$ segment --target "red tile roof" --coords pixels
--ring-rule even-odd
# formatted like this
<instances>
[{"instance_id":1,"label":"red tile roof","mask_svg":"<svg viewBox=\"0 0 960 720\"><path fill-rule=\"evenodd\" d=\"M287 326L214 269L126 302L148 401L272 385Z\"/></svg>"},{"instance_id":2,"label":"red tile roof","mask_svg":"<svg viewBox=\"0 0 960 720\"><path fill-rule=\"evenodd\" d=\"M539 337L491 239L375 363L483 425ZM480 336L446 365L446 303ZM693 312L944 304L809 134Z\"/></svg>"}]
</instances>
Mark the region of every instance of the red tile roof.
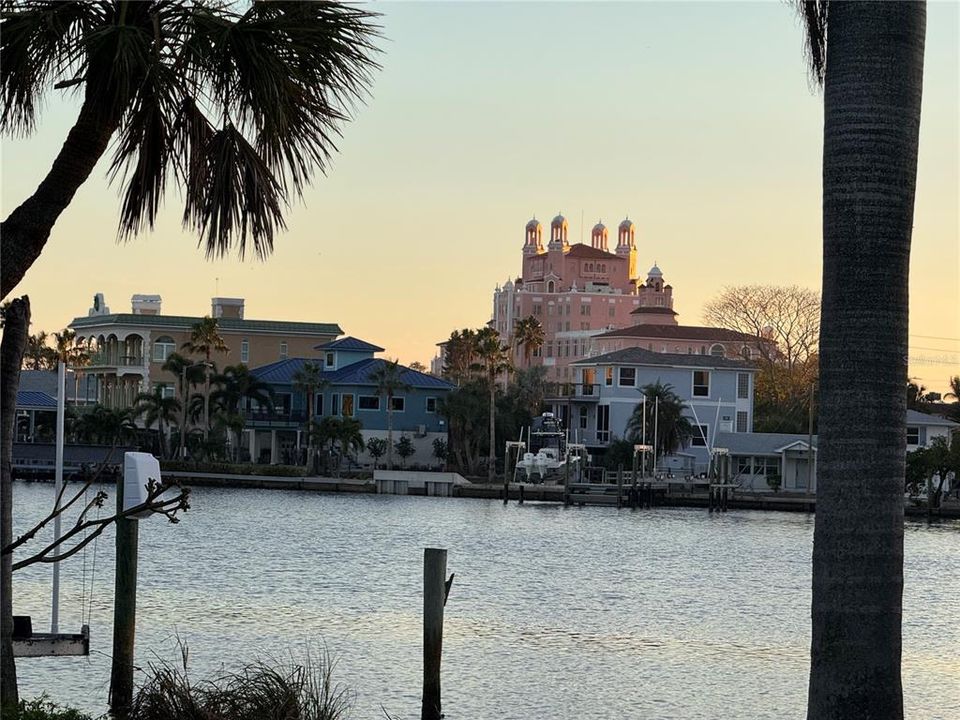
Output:
<instances>
[{"instance_id":1,"label":"red tile roof","mask_svg":"<svg viewBox=\"0 0 960 720\"><path fill-rule=\"evenodd\" d=\"M592 259L603 259L616 260L623 259L616 255L581 243L573 244L565 257Z\"/></svg>"},{"instance_id":2,"label":"red tile roof","mask_svg":"<svg viewBox=\"0 0 960 720\"><path fill-rule=\"evenodd\" d=\"M631 312L632 315L647 314L665 314L675 315L679 314L670 308L654 306L641 306Z\"/></svg>"},{"instance_id":3,"label":"red tile roof","mask_svg":"<svg viewBox=\"0 0 960 720\"><path fill-rule=\"evenodd\" d=\"M726 329L700 326L641 324L633 326L614 330L595 336L595 338L645 338L708 341L759 341L755 336Z\"/></svg>"}]
</instances>

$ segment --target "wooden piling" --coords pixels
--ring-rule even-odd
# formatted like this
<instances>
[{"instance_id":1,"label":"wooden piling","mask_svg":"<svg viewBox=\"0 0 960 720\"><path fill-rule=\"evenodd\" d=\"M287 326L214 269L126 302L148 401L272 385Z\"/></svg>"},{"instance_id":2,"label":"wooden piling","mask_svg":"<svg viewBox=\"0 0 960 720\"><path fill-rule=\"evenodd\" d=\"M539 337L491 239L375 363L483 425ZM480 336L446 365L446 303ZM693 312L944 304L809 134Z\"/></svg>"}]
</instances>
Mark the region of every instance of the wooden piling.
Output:
<instances>
[{"instance_id":1,"label":"wooden piling","mask_svg":"<svg viewBox=\"0 0 960 720\"><path fill-rule=\"evenodd\" d=\"M132 705L135 637L138 549L138 519L123 518L116 521L116 553L113 645L109 701L111 717L117 720L127 720ZM121 474L117 479L117 513L123 512L123 478Z\"/></svg>"},{"instance_id":2,"label":"wooden piling","mask_svg":"<svg viewBox=\"0 0 960 720\"><path fill-rule=\"evenodd\" d=\"M439 720L443 717L441 701L441 682L440 677L442 653L442 640L444 613L447 549L424 548L424 592L423 611L424 615L423 636L423 686L421 720Z\"/></svg>"},{"instance_id":3,"label":"wooden piling","mask_svg":"<svg viewBox=\"0 0 960 720\"><path fill-rule=\"evenodd\" d=\"M564 488L563 497L565 506L570 506L570 461L571 457L568 452L567 459L564 470Z\"/></svg>"},{"instance_id":4,"label":"wooden piling","mask_svg":"<svg viewBox=\"0 0 960 720\"><path fill-rule=\"evenodd\" d=\"M525 486L521 483L519 486L519 503L522 504L524 503Z\"/></svg>"},{"instance_id":5,"label":"wooden piling","mask_svg":"<svg viewBox=\"0 0 960 720\"><path fill-rule=\"evenodd\" d=\"M624 465L620 464L617 471L617 505L618 509L622 507L623 477L623 466Z\"/></svg>"}]
</instances>

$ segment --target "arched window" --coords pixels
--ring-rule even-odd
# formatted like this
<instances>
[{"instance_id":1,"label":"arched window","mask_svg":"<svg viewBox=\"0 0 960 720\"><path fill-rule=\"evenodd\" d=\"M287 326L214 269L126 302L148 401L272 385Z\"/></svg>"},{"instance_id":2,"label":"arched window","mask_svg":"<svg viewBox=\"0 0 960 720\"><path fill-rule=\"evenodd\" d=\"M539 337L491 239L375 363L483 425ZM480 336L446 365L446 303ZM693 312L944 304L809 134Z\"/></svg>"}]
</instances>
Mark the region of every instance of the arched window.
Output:
<instances>
[{"instance_id":1,"label":"arched window","mask_svg":"<svg viewBox=\"0 0 960 720\"><path fill-rule=\"evenodd\" d=\"M716 357L725 357L725 347L721 344L714 344L710 350L710 355Z\"/></svg>"},{"instance_id":2,"label":"arched window","mask_svg":"<svg viewBox=\"0 0 960 720\"><path fill-rule=\"evenodd\" d=\"M555 289L555 286L554 281L549 281L547 287L547 292L550 293L554 293Z\"/></svg>"},{"instance_id":3,"label":"arched window","mask_svg":"<svg viewBox=\"0 0 960 720\"><path fill-rule=\"evenodd\" d=\"M751 359L752 355L750 348L745 345L741 349L741 356L749 361Z\"/></svg>"},{"instance_id":4,"label":"arched window","mask_svg":"<svg viewBox=\"0 0 960 720\"><path fill-rule=\"evenodd\" d=\"M165 362L172 353L176 352L176 344L172 337L166 336L161 336L154 342L153 349L153 362Z\"/></svg>"}]
</instances>

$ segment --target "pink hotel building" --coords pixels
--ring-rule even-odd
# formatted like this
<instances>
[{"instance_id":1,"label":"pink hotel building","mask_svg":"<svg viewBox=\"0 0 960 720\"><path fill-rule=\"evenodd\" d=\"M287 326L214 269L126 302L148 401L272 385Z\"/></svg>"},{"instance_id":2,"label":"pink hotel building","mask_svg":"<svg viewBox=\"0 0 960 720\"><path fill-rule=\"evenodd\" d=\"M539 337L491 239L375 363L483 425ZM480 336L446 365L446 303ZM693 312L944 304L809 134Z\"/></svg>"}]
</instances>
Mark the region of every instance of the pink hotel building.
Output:
<instances>
[{"instance_id":1,"label":"pink hotel building","mask_svg":"<svg viewBox=\"0 0 960 720\"><path fill-rule=\"evenodd\" d=\"M531 364L548 367L547 380L561 382L579 382L569 364L583 358L630 347L639 347L660 352L736 357L753 355L757 338L724 329L679 325L673 306L673 288L665 283L661 270L654 264L643 279L637 273L637 250L634 224L628 217L618 225L615 249L609 250L608 229L599 221L591 231L590 245L568 242L568 221L560 214L551 220L549 242L544 247L541 223L534 218L526 224L521 277L495 288L491 325L511 344L515 321L530 316L537 318L544 329L544 343L531 360ZM516 367L524 366L524 351L516 348Z\"/></svg>"}]
</instances>

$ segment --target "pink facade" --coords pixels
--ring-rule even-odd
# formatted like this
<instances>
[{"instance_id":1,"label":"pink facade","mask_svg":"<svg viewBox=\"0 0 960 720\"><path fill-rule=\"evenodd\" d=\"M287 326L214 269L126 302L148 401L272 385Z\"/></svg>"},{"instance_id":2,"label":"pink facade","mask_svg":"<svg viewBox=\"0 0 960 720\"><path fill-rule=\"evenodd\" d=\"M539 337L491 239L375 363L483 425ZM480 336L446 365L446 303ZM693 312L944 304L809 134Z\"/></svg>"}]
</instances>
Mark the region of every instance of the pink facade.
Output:
<instances>
[{"instance_id":1,"label":"pink facade","mask_svg":"<svg viewBox=\"0 0 960 720\"><path fill-rule=\"evenodd\" d=\"M544 238L542 225L535 219L527 223L522 253L522 275L514 281L509 280L494 292L492 325L504 339L512 342L513 329L517 320L531 315L540 321L545 335L543 347L527 360L522 348L517 348L516 366L542 365L548 368L548 380L571 381L574 375L569 364L590 354L591 338L606 331L640 324L677 325L671 286L664 283L662 272L654 265L643 279L637 276L637 250L634 223L626 218L618 227L615 247L611 251L607 228L600 222L591 230L591 244L569 244L567 220L559 215L551 221L548 238Z\"/></svg>"}]
</instances>

